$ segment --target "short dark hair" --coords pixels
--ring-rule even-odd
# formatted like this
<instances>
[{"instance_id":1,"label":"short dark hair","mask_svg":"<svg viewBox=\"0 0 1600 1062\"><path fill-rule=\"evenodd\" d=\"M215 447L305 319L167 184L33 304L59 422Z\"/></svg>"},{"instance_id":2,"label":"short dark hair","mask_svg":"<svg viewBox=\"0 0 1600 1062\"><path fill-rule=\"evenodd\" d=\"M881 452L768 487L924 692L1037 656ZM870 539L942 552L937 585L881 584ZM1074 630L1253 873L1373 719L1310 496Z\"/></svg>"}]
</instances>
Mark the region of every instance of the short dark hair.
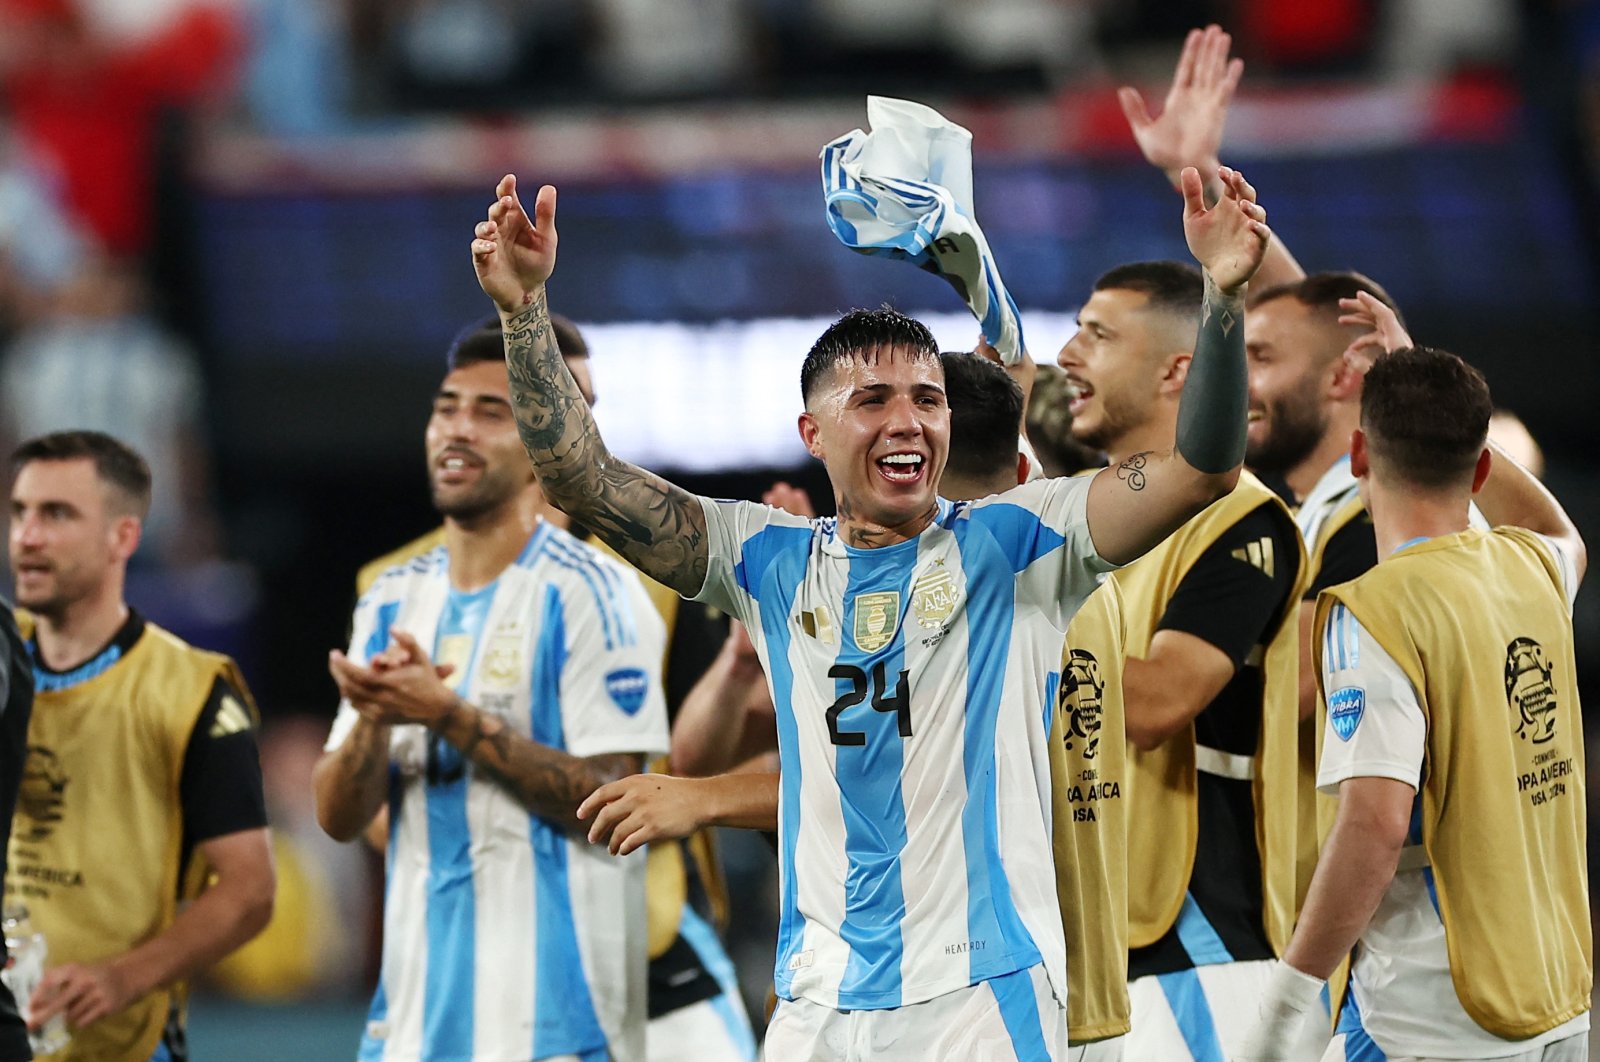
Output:
<instances>
[{"instance_id":1,"label":"short dark hair","mask_svg":"<svg viewBox=\"0 0 1600 1062\"><path fill-rule=\"evenodd\" d=\"M1485 443L1493 404L1484 375L1455 355L1429 346L1397 350L1377 358L1364 380L1361 404L1361 427L1367 438L1371 460L1396 479L1428 490L1456 486L1470 479Z\"/></svg>"},{"instance_id":2,"label":"short dark hair","mask_svg":"<svg viewBox=\"0 0 1600 1062\"><path fill-rule=\"evenodd\" d=\"M1339 306L1340 299L1354 299L1358 293L1364 292L1375 298L1393 311L1404 328L1404 318L1395 300L1379 283L1363 274L1355 271L1326 271L1308 275L1296 281L1276 285L1252 294L1248 301L1249 308L1254 308L1277 299L1289 297L1336 320L1342 312Z\"/></svg>"},{"instance_id":3,"label":"short dark hair","mask_svg":"<svg viewBox=\"0 0 1600 1062\"><path fill-rule=\"evenodd\" d=\"M809 403L822 378L839 363L879 347L900 346L911 348L914 357L937 359L940 352L932 334L924 324L886 305L876 310L858 309L849 311L823 333L808 353L802 366L800 378L803 402Z\"/></svg>"},{"instance_id":4,"label":"short dark hair","mask_svg":"<svg viewBox=\"0 0 1600 1062\"><path fill-rule=\"evenodd\" d=\"M1149 261L1122 265L1112 269L1096 280L1093 290L1128 290L1146 294L1150 308L1191 319L1198 325L1204 292L1204 281L1201 272L1192 265L1175 261Z\"/></svg>"},{"instance_id":5,"label":"short dark hair","mask_svg":"<svg viewBox=\"0 0 1600 1062\"><path fill-rule=\"evenodd\" d=\"M978 355L946 352L940 355L944 369L946 394L951 420L948 470L967 477L989 477L1006 468L1015 469L1023 406L1022 392L1016 381L1000 366Z\"/></svg>"},{"instance_id":6,"label":"short dark hair","mask_svg":"<svg viewBox=\"0 0 1600 1062\"><path fill-rule=\"evenodd\" d=\"M36 462L88 459L93 462L97 477L126 496L135 516L144 519L150 510L153 485L151 472L145 459L130 447L106 433L89 430L70 430L50 433L29 439L17 446L11 457L13 477L29 464Z\"/></svg>"},{"instance_id":7,"label":"short dark hair","mask_svg":"<svg viewBox=\"0 0 1600 1062\"><path fill-rule=\"evenodd\" d=\"M500 361L504 359L503 333L498 315L491 315L471 324L458 333L447 351L447 367L450 372L469 365L489 361ZM589 350L586 341L573 321L562 315L551 313L550 320L558 348L563 357L589 357Z\"/></svg>"}]
</instances>

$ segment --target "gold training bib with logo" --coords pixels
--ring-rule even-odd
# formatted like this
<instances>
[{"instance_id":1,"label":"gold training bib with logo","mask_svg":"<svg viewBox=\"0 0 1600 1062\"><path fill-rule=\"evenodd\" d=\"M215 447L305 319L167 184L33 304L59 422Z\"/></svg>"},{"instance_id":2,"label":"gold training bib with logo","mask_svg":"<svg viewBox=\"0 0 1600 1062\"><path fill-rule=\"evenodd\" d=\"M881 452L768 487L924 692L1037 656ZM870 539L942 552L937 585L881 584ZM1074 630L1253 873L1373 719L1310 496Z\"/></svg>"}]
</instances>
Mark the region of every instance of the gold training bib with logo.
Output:
<instances>
[{"instance_id":1,"label":"gold training bib with logo","mask_svg":"<svg viewBox=\"0 0 1600 1062\"><path fill-rule=\"evenodd\" d=\"M1319 598L1316 631L1324 631L1333 605L1342 602L1405 673L1416 691L1428 728L1421 797L1422 844L1432 871L1454 987L1467 1015L1493 1035L1519 1041L1547 1031L1589 1010L1593 978L1586 864L1584 742L1574 663L1573 632L1559 573L1546 547L1531 532L1504 527L1491 532L1470 530L1412 545L1354 581L1328 589ZM1362 690L1323 691L1337 728L1341 714L1358 722ZM1321 683L1323 646L1320 636L1314 644Z\"/></svg>"},{"instance_id":2,"label":"gold training bib with logo","mask_svg":"<svg viewBox=\"0 0 1600 1062\"><path fill-rule=\"evenodd\" d=\"M1123 792L1127 762L1122 679L1125 635L1120 591L1111 579L1089 597L1071 622L1064 645L1051 739L1050 764L1053 798L1053 842L1062 915L1068 946L1068 1016L1070 1041L1075 1044L1123 1035L1131 1028L1128 990L1127 815Z\"/></svg>"},{"instance_id":3,"label":"gold training bib with logo","mask_svg":"<svg viewBox=\"0 0 1600 1062\"><path fill-rule=\"evenodd\" d=\"M1192 877L1198 840L1197 745L1193 723L1149 752L1129 749L1128 801L1129 945L1136 949L1155 943L1175 925ZM1263 930L1280 955L1292 931L1296 882L1298 678L1298 623L1279 621L1262 650L1262 722L1252 781L1258 846L1262 866ZM1279 498L1247 471L1233 492L1218 500L1141 558L1112 575L1124 598L1128 656L1146 656L1163 614L1187 572L1224 533L1262 505L1284 506ZM1303 549L1293 558L1298 576L1290 601L1298 601L1305 570Z\"/></svg>"},{"instance_id":4,"label":"gold training bib with logo","mask_svg":"<svg viewBox=\"0 0 1600 1062\"><path fill-rule=\"evenodd\" d=\"M49 965L99 962L120 954L168 929L181 902L199 895L208 871L198 853L181 866L183 829L179 788L185 750L214 685L220 677L242 692L247 688L231 659L194 648L149 622L143 633L125 655L93 677L63 689L37 691L29 733L29 754L9 847L6 898L27 904L33 926L47 939ZM180 985L152 992L120 1012L74 1033L68 1048L50 1057L60 1062L146 1062L157 1047L174 1002L182 1007L187 987ZM224 705L217 726L253 726L254 705ZM31 635L31 618L18 614L25 638Z\"/></svg>"}]
</instances>

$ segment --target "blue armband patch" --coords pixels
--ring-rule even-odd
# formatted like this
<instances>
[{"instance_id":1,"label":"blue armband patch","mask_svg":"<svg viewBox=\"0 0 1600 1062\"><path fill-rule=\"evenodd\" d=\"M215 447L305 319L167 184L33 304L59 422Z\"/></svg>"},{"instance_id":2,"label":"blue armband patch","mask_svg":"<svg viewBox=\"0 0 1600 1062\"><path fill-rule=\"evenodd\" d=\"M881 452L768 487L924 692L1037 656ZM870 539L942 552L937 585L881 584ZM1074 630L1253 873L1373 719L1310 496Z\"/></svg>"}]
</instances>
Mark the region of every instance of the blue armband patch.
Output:
<instances>
[{"instance_id":1,"label":"blue armband patch","mask_svg":"<svg viewBox=\"0 0 1600 1062\"><path fill-rule=\"evenodd\" d=\"M605 685L607 692L617 707L630 716L637 714L643 705L649 686L648 676L643 670L636 668L625 668L609 672L605 677Z\"/></svg>"},{"instance_id":2,"label":"blue armband patch","mask_svg":"<svg viewBox=\"0 0 1600 1062\"><path fill-rule=\"evenodd\" d=\"M1329 720L1335 732L1341 740L1348 741L1357 729L1364 713L1365 703L1364 689L1355 687L1346 687L1334 691L1327 699L1329 716Z\"/></svg>"}]
</instances>

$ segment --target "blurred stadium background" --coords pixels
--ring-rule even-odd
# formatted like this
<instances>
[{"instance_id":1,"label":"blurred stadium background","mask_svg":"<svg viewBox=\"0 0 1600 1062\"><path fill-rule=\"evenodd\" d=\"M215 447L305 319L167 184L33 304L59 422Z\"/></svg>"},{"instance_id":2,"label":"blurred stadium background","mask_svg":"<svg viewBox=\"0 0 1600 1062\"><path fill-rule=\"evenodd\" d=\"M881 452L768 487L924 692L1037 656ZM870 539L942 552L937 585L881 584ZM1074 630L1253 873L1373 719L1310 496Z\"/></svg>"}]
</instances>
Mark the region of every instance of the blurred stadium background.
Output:
<instances>
[{"instance_id":1,"label":"blurred stadium background","mask_svg":"<svg viewBox=\"0 0 1600 1062\"><path fill-rule=\"evenodd\" d=\"M1404 306L1414 335L1473 360L1546 449L1549 481L1593 543L1600 535L1600 331L1595 312L1600 259L1600 5L1579 0L310 0L0 0L0 437L11 439L92 415L152 456L160 502L129 598L154 618L240 660L264 708L263 754L281 861L278 917L266 937L197 991L191 1036L197 1059L350 1059L375 971L379 864L368 852L332 844L315 827L308 778L334 705L325 652L344 640L357 566L432 526L421 461L421 432L449 337L489 309L468 267L467 242L502 172L560 185L562 249L552 305L584 323L595 357L600 422L615 450L710 494L751 497L779 477L825 492L794 437L798 360L827 315L885 301L938 319L942 343L969 346L973 327L942 283L846 253L824 227L815 154L824 142L863 123L866 92L930 102L975 132L977 211L1026 319L1032 354L1050 361L1094 276L1122 260L1183 256L1177 197L1138 157L1113 91L1131 81L1159 100L1185 30L1217 20L1248 64L1224 153L1258 185L1276 229L1308 269L1360 268L1381 280ZM728 850L737 912L735 953L757 1009L771 970L772 857L764 845L733 837ZM1600 596L1590 581L1576 620L1590 704L1599 706Z\"/></svg>"}]
</instances>

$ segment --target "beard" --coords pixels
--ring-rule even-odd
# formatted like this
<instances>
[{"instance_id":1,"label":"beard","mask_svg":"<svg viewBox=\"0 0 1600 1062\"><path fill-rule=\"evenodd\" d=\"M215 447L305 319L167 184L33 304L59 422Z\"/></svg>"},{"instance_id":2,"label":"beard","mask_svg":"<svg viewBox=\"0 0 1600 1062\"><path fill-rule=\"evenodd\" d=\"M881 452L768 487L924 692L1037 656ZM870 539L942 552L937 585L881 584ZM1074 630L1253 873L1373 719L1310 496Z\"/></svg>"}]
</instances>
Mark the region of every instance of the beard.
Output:
<instances>
[{"instance_id":1,"label":"beard","mask_svg":"<svg viewBox=\"0 0 1600 1062\"><path fill-rule=\"evenodd\" d=\"M68 571L64 572L59 568L54 568L45 588L41 590L27 590L19 580L14 588L15 604L41 617L56 620L64 616L68 608L95 592L96 584L91 580L83 579L81 572Z\"/></svg>"},{"instance_id":2,"label":"beard","mask_svg":"<svg viewBox=\"0 0 1600 1062\"><path fill-rule=\"evenodd\" d=\"M1266 433L1259 443L1248 443L1245 461L1252 470L1282 476L1300 464L1319 444L1327 429L1328 417L1316 402L1300 395L1283 397L1266 404Z\"/></svg>"},{"instance_id":3,"label":"beard","mask_svg":"<svg viewBox=\"0 0 1600 1062\"><path fill-rule=\"evenodd\" d=\"M1134 406L1133 402L1114 392L1097 392L1101 400L1101 415L1098 424L1092 427L1084 426L1077 419L1071 424L1070 433L1073 440L1084 446L1101 453L1108 453L1114 449L1117 441L1142 424L1145 419Z\"/></svg>"},{"instance_id":4,"label":"beard","mask_svg":"<svg viewBox=\"0 0 1600 1062\"><path fill-rule=\"evenodd\" d=\"M510 476L493 474L486 470L477 483L467 488L442 487L437 483L430 484L434 509L443 517L470 524L502 508L510 502L524 485L514 482Z\"/></svg>"}]
</instances>

